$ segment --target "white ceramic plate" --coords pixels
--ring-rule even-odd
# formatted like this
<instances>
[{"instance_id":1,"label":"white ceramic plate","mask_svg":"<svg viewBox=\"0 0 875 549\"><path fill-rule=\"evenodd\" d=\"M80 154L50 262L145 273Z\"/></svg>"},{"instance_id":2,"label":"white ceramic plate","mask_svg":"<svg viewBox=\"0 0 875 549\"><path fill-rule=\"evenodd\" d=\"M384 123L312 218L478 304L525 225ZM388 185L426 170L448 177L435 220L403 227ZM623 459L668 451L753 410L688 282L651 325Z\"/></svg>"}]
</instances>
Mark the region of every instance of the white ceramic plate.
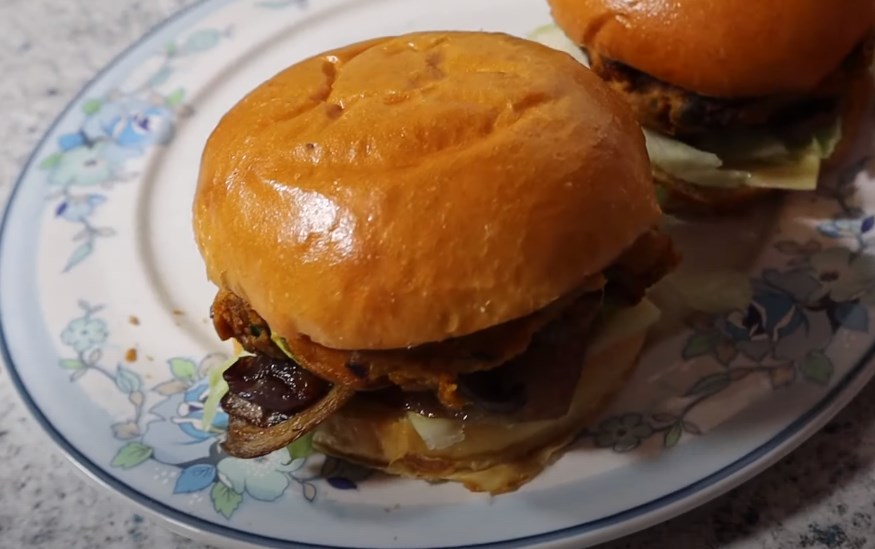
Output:
<instances>
[{"instance_id":1,"label":"white ceramic plate","mask_svg":"<svg viewBox=\"0 0 875 549\"><path fill-rule=\"evenodd\" d=\"M871 255L875 202L871 145L861 144L851 166L825 176L822 192L796 195L778 207L756 212L745 218L670 228L687 254L686 267L655 296L669 306L628 389L562 460L518 493L494 498L471 494L454 484L432 485L375 475L318 455L291 460L286 452L247 462L226 457L217 450L217 433L205 431L201 422L206 373L228 350L219 344L207 316L214 289L206 282L190 229L190 207L202 144L222 113L251 88L292 62L329 48L378 35L429 29L489 29L525 35L550 20L543 0L313 0L216 0L202 3L170 20L123 55L82 92L46 136L19 180L5 218L0 251L0 304L5 360L24 400L49 434L83 471L185 534L220 544L308 547L576 547L610 539L665 519L712 498L768 466L820 427L871 378L872 316L875 299L875 260Z\"/></svg>"}]
</instances>

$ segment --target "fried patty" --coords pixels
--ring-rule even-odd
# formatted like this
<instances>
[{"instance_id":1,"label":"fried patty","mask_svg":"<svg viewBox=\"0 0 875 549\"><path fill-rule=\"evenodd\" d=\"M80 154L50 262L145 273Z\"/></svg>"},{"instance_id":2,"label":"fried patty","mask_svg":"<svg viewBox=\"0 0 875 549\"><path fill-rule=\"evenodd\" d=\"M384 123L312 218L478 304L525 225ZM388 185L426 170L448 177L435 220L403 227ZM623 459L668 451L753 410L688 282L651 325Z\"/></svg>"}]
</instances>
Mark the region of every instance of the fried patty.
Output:
<instances>
[{"instance_id":1,"label":"fried patty","mask_svg":"<svg viewBox=\"0 0 875 549\"><path fill-rule=\"evenodd\" d=\"M407 349L354 351L333 349L318 344L305 335L296 334L283 338L286 349L295 360L324 379L360 390L372 389L391 384L400 386L406 390L423 390L432 389L460 374L490 369L508 361L526 350L534 334L555 318L581 294L602 291L604 278L594 276L574 297L566 297L530 315L464 336ZM213 322L221 339L234 337L247 351L280 359L287 357L273 339L268 324L246 301L227 290L220 290L212 307Z\"/></svg>"},{"instance_id":2,"label":"fried patty","mask_svg":"<svg viewBox=\"0 0 875 549\"><path fill-rule=\"evenodd\" d=\"M590 279L576 292L528 316L501 324L469 335L407 349L350 351L327 348L314 342L301 333L283 338L288 351L301 366L328 381L358 390L372 390L395 385L406 391L434 391L444 406L459 409L465 404L465 397L459 386L460 376L494 369L525 353L538 333L570 309L580 310L600 307L602 293L607 292L615 303L632 306L642 298L646 289L672 269L680 259L669 238L661 232L654 230L641 236L604 274ZM228 290L220 290L212 307L213 322L221 339L235 338L247 351L280 359L287 358L273 339L267 322L241 298Z\"/></svg>"},{"instance_id":3,"label":"fried patty","mask_svg":"<svg viewBox=\"0 0 875 549\"><path fill-rule=\"evenodd\" d=\"M704 96L660 80L633 67L601 55L597 52L584 50L589 58L591 67L609 86L623 95L634 110L643 126L668 135L689 138L715 131L759 127L782 127L804 119L832 114L836 111L848 83L859 71L867 69L872 59L872 40L870 39L857 47L836 70L817 87L805 95L793 94L739 98L723 98Z\"/></svg>"},{"instance_id":4,"label":"fried patty","mask_svg":"<svg viewBox=\"0 0 875 549\"><path fill-rule=\"evenodd\" d=\"M376 391L356 392L349 387L328 384L290 359L277 360L262 354L242 357L222 375L230 387L221 402L229 417L228 437L223 446L224 450L235 457L250 458L281 448L321 423L355 397L378 402L400 411L408 410L429 417L449 417L474 420L488 420L498 417L503 421L522 422L558 418L565 415L574 399L592 326L601 308L603 291L586 293L563 310L561 314L536 333L526 351L490 371L459 375L456 380L467 401L457 410L450 409L429 391L404 391L397 387Z\"/></svg>"},{"instance_id":5,"label":"fried patty","mask_svg":"<svg viewBox=\"0 0 875 549\"><path fill-rule=\"evenodd\" d=\"M567 413L578 385L593 325L607 299L620 306L638 303L647 288L674 267L680 259L667 236L656 230L643 234L605 273L589 279L579 290L530 315L470 335L411 348L386 351L347 351L326 348L299 334L279 341L273 339L267 322L243 299L227 289L219 291L211 311L217 332L223 339L234 338L253 355L243 357L222 374L230 389L221 404L230 417L228 439L222 447L236 457L256 457L282 447L319 424L356 396L428 416L482 419L499 416L517 422L536 421L560 417Z\"/></svg>"}]
</instances>

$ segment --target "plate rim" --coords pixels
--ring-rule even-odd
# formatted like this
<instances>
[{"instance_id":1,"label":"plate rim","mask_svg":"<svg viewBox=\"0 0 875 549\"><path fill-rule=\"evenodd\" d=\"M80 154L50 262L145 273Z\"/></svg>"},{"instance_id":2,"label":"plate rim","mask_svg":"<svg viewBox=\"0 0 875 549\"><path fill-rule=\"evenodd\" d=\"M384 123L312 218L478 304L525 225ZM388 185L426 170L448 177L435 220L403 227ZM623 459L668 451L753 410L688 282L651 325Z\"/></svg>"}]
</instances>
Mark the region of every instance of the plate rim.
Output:
<instances>
[{"instance_id":1,"label":"plate rim","mask_svg":"<svg viewBox=\"0 0 875 549\"><path fill-rule=\"evenodd\" d=\"M439 548L444 549L499 549L537 546L553 548L578 546L574 542L601 543L642 530L696 508L749 480L770 467L810 438L850 402L875 375L875 341L847 373L809 409L764 443L725 466L668 494L602 518L548 532L499 541ZM102 489L110 491L176 533L215 544L226 544L231 541L246 547L269 547L301 549L329 549L334 546L285 540L215 523L187 513L141 492L105 470L82 453L46 416L34 400L19 374L8 345L3 305L4 296L0 294L0 358L5 365L19 401L76 471ZM32 171L38 155L59 126L87 93L111 71L119 67L148 40L160 34L182 19L216 11L235 0L197 0L160 21L118 53L87 81L56 116L33 147L7 194L0 221L0 259L6 249L9 215L15 206L25 179Z\"/></svg>"}]
</instances>

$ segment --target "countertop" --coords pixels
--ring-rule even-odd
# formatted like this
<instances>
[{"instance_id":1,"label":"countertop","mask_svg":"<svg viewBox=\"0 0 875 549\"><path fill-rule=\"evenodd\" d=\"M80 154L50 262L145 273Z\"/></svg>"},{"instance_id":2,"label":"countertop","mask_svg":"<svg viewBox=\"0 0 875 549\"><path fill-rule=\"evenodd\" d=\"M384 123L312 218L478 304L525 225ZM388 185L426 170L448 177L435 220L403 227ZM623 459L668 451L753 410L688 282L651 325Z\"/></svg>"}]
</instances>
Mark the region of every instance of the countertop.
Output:
<instances>
[{"instance_id":1,"label":"countertop","mask_svg":"<svg viewBox=\"0 0 875 549\"><path fill-rule=\"evenodd\" d=\"M855 548L875 547L875 385L871 385L827 427L778 464L741 487L688 514L605 546L610 549L631 548L719 547L786 548L808 547ZM98 70L157 23L193 0L3 0L0 6L0 130L4 143L0 150L0 190L4 199L32 148L65 105ZM18 400L5 370L0 367L0 548L41 547L77 549L108 547L202 548L206 546L181 538L149 519L140 516L119 499L82 479L42 432Z\"/></svg>"}]
</instances>

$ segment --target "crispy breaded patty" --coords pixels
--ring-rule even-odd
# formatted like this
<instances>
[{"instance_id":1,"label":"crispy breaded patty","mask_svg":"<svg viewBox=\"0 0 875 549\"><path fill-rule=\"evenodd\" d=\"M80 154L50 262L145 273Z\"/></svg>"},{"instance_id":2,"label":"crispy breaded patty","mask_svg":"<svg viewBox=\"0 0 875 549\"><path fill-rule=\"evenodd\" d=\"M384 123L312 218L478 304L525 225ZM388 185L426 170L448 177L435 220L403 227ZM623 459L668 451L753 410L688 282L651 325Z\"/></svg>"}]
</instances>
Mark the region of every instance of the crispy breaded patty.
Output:
<instances>
[{"instance_id":1,"label":"crispy breaded patty","mask_svg":"<svg viewBox=\"0 0 875 549\"><path fill-rule=\"evenodd\" d=\"M635 111L641 125L671 136L690 137L714 131L762 126L782 126L804 119L835 111L848 81L861 70L865 70L872 58L872 41L870 40L855 49L838 69L816 88L803 95L783 95L737 98L718 98L701 95L660 80L634 68L591 51L587 52L592 70L614 89L623 95Z\"/></svg>"},{"instance_id":2,"label":"crispy breaded patty","mask_svg":"<svg viewBox=\"0 0 875 549\"><path fill-rule=\"evenodd\" d=\"M327 348L300 334L283 337L284 343L300 365L323 379L359 390L370 390L388 385L395 385L407 390L435 390L440 401L450 407L460 407L464 402L457 393L459 376L494 369L525 353L538 332L580 302L593 303L592 295L600 296L594 303L597 310L605 291L615 302L631 306L641 300L646 289L660 279L678 263L679 257L668 236L655 229L643 234L606 272L595 281L589 281L577 292L527 316L465 336L412 348L376 351L372 350L352 351ZM279 359L287 358L272 338L268 323L242 298L227 290L220 290L212 306L213 322L221 339L235 338L247 351Z\"/></svg>"}]
</instances>

